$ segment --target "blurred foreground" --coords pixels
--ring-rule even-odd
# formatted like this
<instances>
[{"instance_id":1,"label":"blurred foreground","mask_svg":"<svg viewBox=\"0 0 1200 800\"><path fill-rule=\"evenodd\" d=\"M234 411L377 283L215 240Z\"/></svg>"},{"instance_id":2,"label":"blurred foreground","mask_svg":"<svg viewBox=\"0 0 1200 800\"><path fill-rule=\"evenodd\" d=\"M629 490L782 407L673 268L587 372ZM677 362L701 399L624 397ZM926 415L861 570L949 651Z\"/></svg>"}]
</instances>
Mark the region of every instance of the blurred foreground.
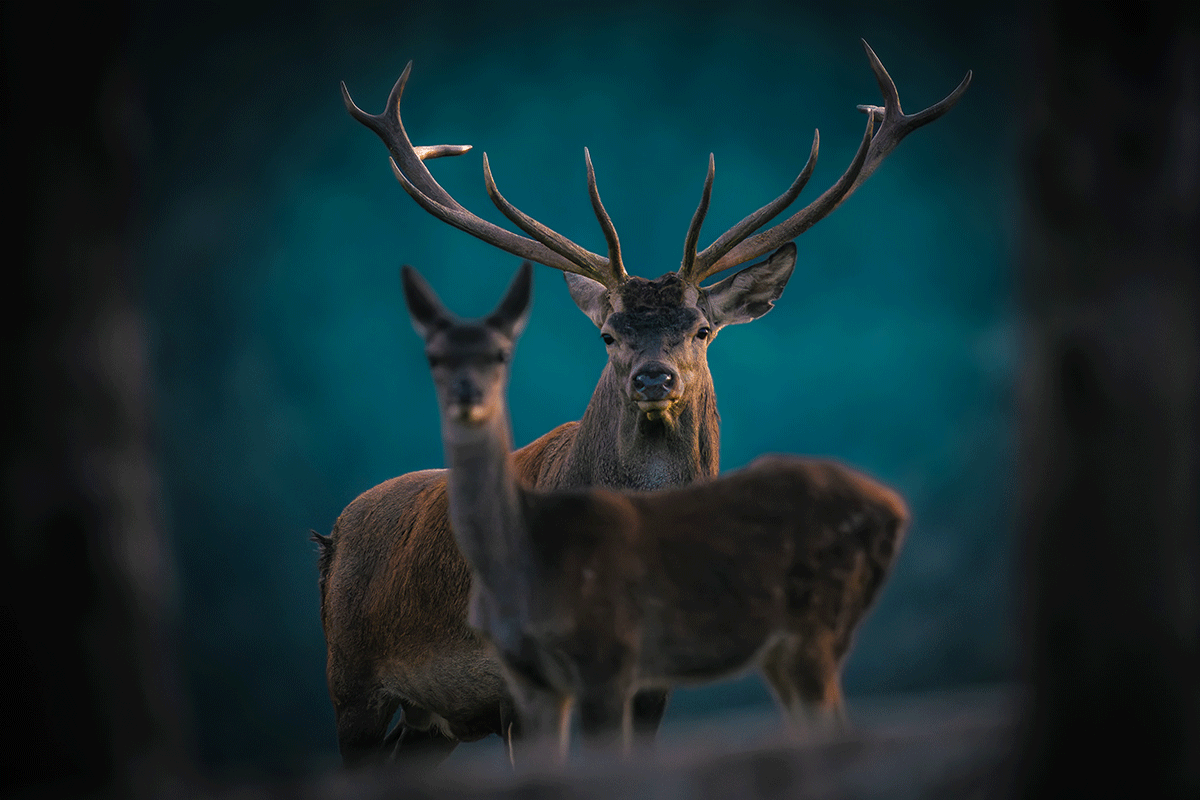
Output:
<instances>
[{"instance_id":1,"label":"blurred foreground","mask_svg":"<svg viewBox=\"0 0 1200 800\"><path fill-rule=\"evenodd\" d=\"M781 717L775 709L729 714L702 724L665 726L653 753L642 752L628 762L573 753L568 770L513 771L497 741L460 748L443 766L426 773L393 768L364 773L337 773L324 779L285 786L261 786L264 797L330 798L441 797L474 798L782 798L786 797L827 798L991 798L1010 773L1021 695L1011 686L983 690L864 700L848 703L855 730L843 738L818 745L798 746L783 740Z\"/></svg>"}]
</instances>

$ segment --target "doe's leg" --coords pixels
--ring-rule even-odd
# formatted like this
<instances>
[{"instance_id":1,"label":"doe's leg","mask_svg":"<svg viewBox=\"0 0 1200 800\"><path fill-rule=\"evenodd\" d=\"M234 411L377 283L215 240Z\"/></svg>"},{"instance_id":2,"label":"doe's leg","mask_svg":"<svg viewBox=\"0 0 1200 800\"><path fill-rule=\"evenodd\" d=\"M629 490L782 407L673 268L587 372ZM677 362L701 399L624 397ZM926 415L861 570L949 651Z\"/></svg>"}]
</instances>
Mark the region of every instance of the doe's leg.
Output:
<instances>
[{"instance_id":1,"label":"doe's leg","mask_svg":"<svg viewBox=\"0 0 1200 800\"><path fill-rule=\"evenodd\" d=\"M634 734L634 728L631 693L617 684L598 687L589 687L579 698L580 728L588 748L598 752L613 752L619 744L622 756L628 757L631 752Z\"/></svg>"},{"instance_id":2,"label":"doe's leg","mask_svg":"<svg viewBox=\"0 0 1200 800\"><path fill-rule=\"evenodd\" d=\"M633 732L639 743L648 744L652 743L662 722L669 698L669 690L647 689L636 692L632 701L632 720Z\"/></svg>"},{"instance_id":3,"label":"doe's leg","mask_svg":"<svg viewBox=\"0 0 1200 800\"><path fill-rule=\"evenodd\" d=\"M508 734L510 759L516 768L546 763L564 764L567 759L570 741L569 731L573 698L546 687L532 685L526 681L518 679L513 681L517 717Z\"/></svg>"},{"instance_id":4,"label":"doe's leg","mask_svg":"<svg viewBox=\"0 0 1200 800\"><path fill-rule=\"evenodd\" d=\"M840 664L829 648L820 647L818 642L790 638L781 642L766 654L762 666L763 674L783 709L790 737L797 741L810 741L840 734L849 728L840 681Z\"/></svg>"}]
</instances>

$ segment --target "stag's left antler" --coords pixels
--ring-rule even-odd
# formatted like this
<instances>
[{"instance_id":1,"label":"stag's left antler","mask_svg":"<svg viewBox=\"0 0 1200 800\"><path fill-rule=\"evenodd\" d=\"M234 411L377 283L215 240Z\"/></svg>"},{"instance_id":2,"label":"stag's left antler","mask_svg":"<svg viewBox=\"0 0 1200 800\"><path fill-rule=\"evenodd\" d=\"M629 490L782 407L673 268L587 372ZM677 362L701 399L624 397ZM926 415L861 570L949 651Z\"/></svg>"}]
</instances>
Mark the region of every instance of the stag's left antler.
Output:
<instances>
[{"instance_id":1,"label":"stag's left antler","mask_svg":"<svg viewBox=\"0 0 1200 800\"><path fill-rule=\"evenodd\" d=\"M710 276L768 253L796 238L830 213L857 189L910 132L939 118L957 103L970 84L973 73L969 70L957 88L941 101L911 116L902 112L896 86L877 56L864 39L863 44L884 99L884 106L858 105L859 109L869 115L867 134L853 162L836 184L803 209L766 231L751 235L783 210L796 198L811 174L818 153L819 137L815 135L809 159L800 175L786 193L741 221L701 252L696 251L699 232L709 205L715 164L711 155L702 197L686 237L683 259L679 272L682 277L696 284ZM881 120L878 131L871 136L871 121Z\"/></svg>"}]
</instances>

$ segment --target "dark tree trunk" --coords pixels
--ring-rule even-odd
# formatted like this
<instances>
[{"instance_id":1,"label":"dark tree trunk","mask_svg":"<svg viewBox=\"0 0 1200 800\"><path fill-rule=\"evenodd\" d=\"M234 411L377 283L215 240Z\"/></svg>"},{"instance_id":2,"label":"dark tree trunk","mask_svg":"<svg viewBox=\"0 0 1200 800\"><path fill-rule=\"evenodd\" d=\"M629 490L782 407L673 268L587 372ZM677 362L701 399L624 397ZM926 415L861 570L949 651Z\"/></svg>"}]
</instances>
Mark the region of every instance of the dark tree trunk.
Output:
<instances>
[{"instance_id":1,"label":"dark tree trunk","mask_svg":"<svg viewBox=\"0 0 1200 800\"><path fill-rule=\"evenodd\" d=\"M1024 795L1200 797L1200 381L1200 35L1195 4L1114 3L1087 5L1054 1L1035 19L1033 102L1025 162L1028 250L1019 269L1028 323L1023 377L1023 523L1030 702L1026 719L1020 786Z\"/></svg>"},{"instance_id":2,"label":"dark tree trunk","mask_svg":"<svg viewBox=\"0 0 1200 800\"><path fill-rule=\"evenodd\" d=\"M150 455L146 363L132 258L138 113L134 82L124 51L129 9L119 4L3 4L4 101L3 145L9 230L3 288L5 407L3 478L5 572L3 614L5 688L0 713L10 730L3 769L4 786L47 796L80 793L119 797L155 797L184 778L183 724L170 636L171 584L165 545L156 520L156 475ZM74 35L59 39L66 23Z\"/></svg>"}]
</instances>

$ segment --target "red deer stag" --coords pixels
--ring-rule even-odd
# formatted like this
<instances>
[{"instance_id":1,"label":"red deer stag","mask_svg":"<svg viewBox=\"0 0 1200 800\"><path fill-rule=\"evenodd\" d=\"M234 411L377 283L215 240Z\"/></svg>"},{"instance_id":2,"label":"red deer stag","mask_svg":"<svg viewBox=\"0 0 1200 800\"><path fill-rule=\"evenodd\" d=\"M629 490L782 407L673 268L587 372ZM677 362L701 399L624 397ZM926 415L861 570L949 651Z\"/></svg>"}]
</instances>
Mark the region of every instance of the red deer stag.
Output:
<instances>
[{"instance_id":1,"label":"red deer stag","mask_svg":"<svg viewBox=\"0 0 1200 800\"><path fill-rule=\"evenodd\" d=\"M540 489L603 486L618 489L647 489L686 485L718 473L719 421L706 348L723 326L749 322L765 314L781 294L795 263L794 239L832 211L868 177L908 133L940 117L956 103L969 85L971 73L942 101L913 115L902 112L896 87L876 55L863 43L884 98L884 106L858 106L868 114L866 131L853 161L837 182L808 205L772 227L760 230L795 200L816 166L819 137L815 134L807 164L785 193L742 220L700 252L699 237L711 194L715 164L711 155L701 200L686 235L680 269L652 280L627 275L616 231L601 202L590 158L585 148L588 193L608 246L607 257L586 250L517 210L498 193L485 153L483 163L486 189L492 201L527 237L494 225L466 210L435 181L423 161L466 152L469 146L413 146L400 119L400 100L412 66L410 62L393 88L384 114L371 115L356 107L343 84L343 98L350 115L380 136L389 149L394 175L416 202L433 216L507 252L563 271L573 300L600 330L610 356L581 420L562 424L514 453L520 479ZM443 756L458 743L505 731L512 707L502 674L466 621L470 573L449 532L445 471L427 470L399 476L365 492L342 511L329 538L318 534L321 611L328 651L327 676L343 761L349 764L412 752ZM641 733L656 731L667 699L663 692L647 691L634 701L634 723ZM713 275L762 256L768 257L706 287L700 284ZM386 729L398 708L404 713L390 734Z\"/></svg>"},{"instance_id":2,"label":"red deer stag","mask_svg":"<svg viewBox=\"0 0 1200 800\"><path fill-rule=\"evenodd\" d=\"M483 320L463 321L447 310L415 269L404 267L403 286L413 325L423 338L439 402L448 476L449 508L454 538L472 570L469 622L487 638L504 668L525 734L536 742L558 734L560 759L566 757L571 706L578 704L581 729L591 743L606 745L619 733L627 753L632 742L631 705L635 690L720 679L755 664L761 667L795 731L811 720L842 722L841 668L856 629L890 571L907 523L906 505L896 493L856 471L828 461L765 455L744 469L683 488L621 493L599 488L547 492L524 488L511 458L511 431L505 395L510 357L527 318L531 294L531 267L525 262L497 309Z\"/></svg>"}]
</instances>

